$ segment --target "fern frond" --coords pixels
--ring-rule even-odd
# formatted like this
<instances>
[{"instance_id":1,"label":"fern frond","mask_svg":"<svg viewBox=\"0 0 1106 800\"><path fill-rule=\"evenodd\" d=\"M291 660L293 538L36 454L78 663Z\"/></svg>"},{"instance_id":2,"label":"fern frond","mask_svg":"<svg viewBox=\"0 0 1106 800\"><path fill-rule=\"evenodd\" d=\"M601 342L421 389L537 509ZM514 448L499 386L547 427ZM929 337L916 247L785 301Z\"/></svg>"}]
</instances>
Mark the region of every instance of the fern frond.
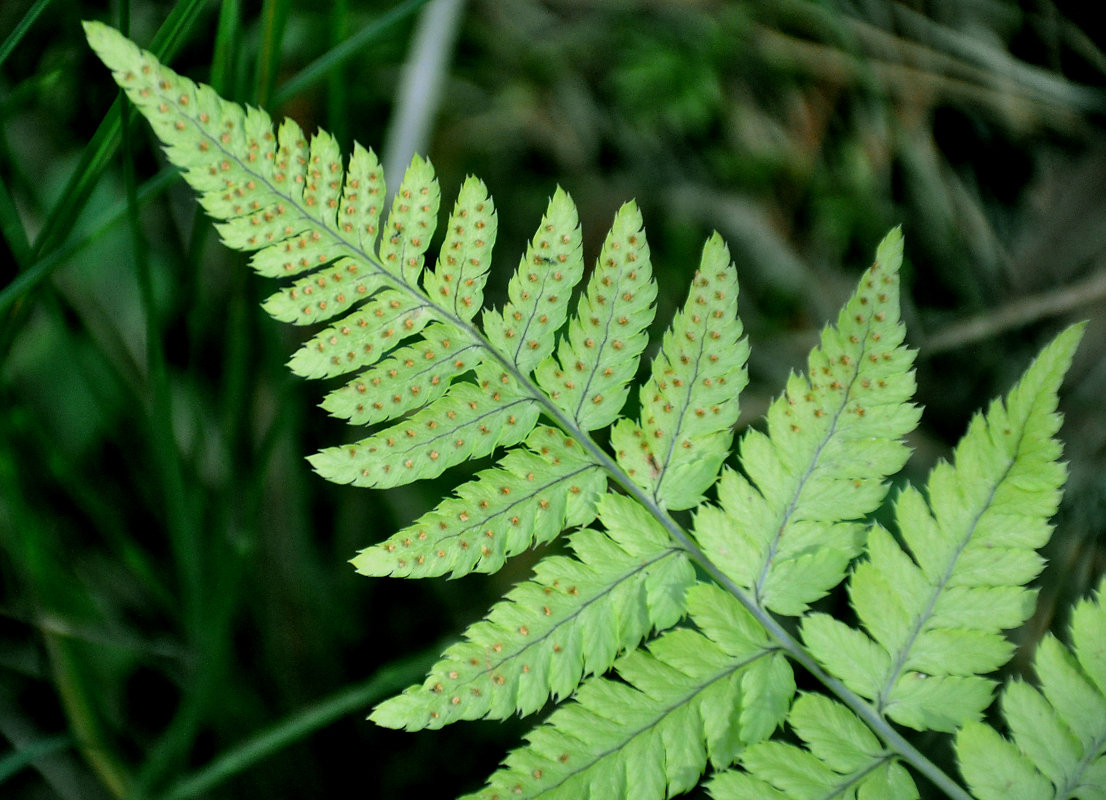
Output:
<instances>
[{"instance_id":1,"label":"fern frond","mask_svg":"<svg viewBox=\"0 0 1106 800\"><path fill-rule=\"evenodd\" d=\"M512 752L475 798L542 797L548 800L615 797L664 798L689 790L697 784L708 762L719 768L730 763L747 743L766 737L784 717L794 686L791 668L752 616L731 597L712 584L697 583L687 592L687 610L702 632L679 628L664 633L644 648L630 652L615 665L621 681L595 676L584 683L572 701L553 712L547 722L527 735L528 745Z\"/></svg>"},{"instance_id":2,"label":"fern frond","mask_svg":"<svg viewBox=\"0 0 1106 800\"><path fill-rule=\"evenodd\" d=\"M293 324L329 323L297 351L289 366L303 377L324 378L360 373L327 395L323 407L355 424L381 426L361 442L324 449L309 460L330 481L385 488L436 475L463 461L509 448L494 468L482 471L437 508L354 560L362 572L416 577L496 570L511 555L599 516L605 531L580 531L568 542L577 557L548 559L447 654L422 688L445 697L446 705L405 713L402 698L378 710L376 719L410 727L444 724L451 719L528 712L574 691L583 675L603 672L649 633L672 626L684 613L684 591L692 579L690 560L663 524L629 499L599 499L616 464L586 439L586 432L612 423L624 403L646 342L656 295L640 214L632 203L620 209L570 321L569 301L584 272L577 210L559 188L509 284L504 308L482 312L482 328L475 325L496 228L495 206L480 181L466 180L452 211L438 263L424 266L441 196L430 164L416 157L404 177L386 223L380 224L383 177L373 152L357 147L344 170L334 138L320 132L307 143L295 123L283 122L275 136L264 113L240 108L168 70L110 29L89 23L89 40L163 139L230 247L257 251L251 263L264 274L296 278L264 303L270 315ZM728 449L748 355L735 314L736 273L721 239L708 241L694 289L663 342L641 399L651 475L638 474L660 507L686 507L708 487ZM543 411L566 430L534 428ZM568 322L559 347L554 336Z\"/></svg>"},{"instance_id":3,"label":"fern frond","mask_svg":"<svg viewBox=\"0 0 1106 800\"><path fill-rule=\"evenodd\" d=\"M714 800L741 800L752 797L780 800L815 800L828 797L855 797L859 800L912 800L920 795L908 772L850 710L822 695L801 692L788 713L788 723L805 748L774 740L755 743L740 754L740 762L745 771L729 770L715 774L706 786Z\"/></svg>"},{"instance_id":4,"label":"fern frond","mask_svg":"<svg viewBox=\"0 0 1106 800\"><path fill-rule=\"evenodd\" d=\"M675 547L666 531L641 506L620 495L604 495L599 504L599 518L607 532L585 529L568 537L575 557L552 556L537 563L533 578L516 586L484 618L465 631L465 640L448 648L421 686L414 686L374 709L372 720L389 727L436 728L460 719L503 718L515 713L531 713L542 707L549 698L560 699L574 692L583 676L605 672L621 653L633 650L651 631L672 627L685 613L684 593L693 581L693 570L685 552Z\"/></svg>"},{"instance_id":5,"label":"fern frond","mask_svg":"<svg viewBox=\"0 0 1106 800\"><path fill-rule=\"evenodd\" d=\"M578 212L559 187L508 284L504 307L484 310L484 290L497 229L496 205L479 179L466 179L449 214L441 250L430 255L442 196L430 162L414 158L382 223L385 182L375 154L357 145L345 164L334 139L241 107L176 74L108 27L89 22L88 40L153 127L228 245L250 253L254 270L290 282L263 304L271 316L292 324L321 326L289 361L299 376L340 380L321 403L333 415L369 429L358 442L320 451L309 461L329 481L384 488L436 476L472 458L488 464L417 521L358 554L353 563L363 574L423 577L495 571L509 558L568 530L566 555L550 555L445 652L424 681L374 709L379 725L435 729L452 721L526 714L567 698L492 777L479 797L658 798L689 790L713 767L713 796L914 798L910 764L957 798L967 795L892 727L889 720L921 730L955 731L965 775L984 797L998 796L1001 777L985 761L997 758L1038 795L1102 796L1106 703L1102 608L1089 602L1076 611L1071 652L1049 639L1038 654L1041 692L1015 681L1004 691L1011 741L976 720L990 700L994 683L983 676L1007 661L1012 649L1000 633L1026 619L1034 595L1025 585L1038 573L1065 471L1058 461L1056 394L1082 330L1070 328L1046 349L1007 398L974 420L950 464L936 467L923 494L907 487L894 505L901 543L882 526L867 524L908 455L902 438L915 427L913 358L898 314L902 235L892 230L835 323L767 412L767 429L742 435L738 468L727 467L749 350L736 314L737 273L719 236L708 239L686 302L673 320L638 392L638 419L619 418L645 349L657 294L640 213L632 202L618 211L587 284L569 309L584 269ZM861 555L847 586L861 629L808 609L844 580L849 564ZM797 693L791 660L822 682L828 694ZM773 615L801 616L799 642ZM669 512L693 509L691 534ZM771 740L785 720L797 740ZM609 429L610 451L591 432Z\"/></svg>"},{"instance_id":6,"label":"fern frond","mask_svg":"<svg viewBox=\"0 0 1106 800\"><path fill-rule=\"evenodd\" d=\"M927 483L929 502L914 488L906 487L895 503L895 517L907 552L883 526L875 525L869 537L868 559L857 565L849 582L850 598L865 632L820 613L808 615L802 622L802 638L814 656L833 674L894 721L921 730L953 731L965 721L976 719L990 702L994 681L981 676L1007 662L1013 647L1000 633L1021 624L1031 612L1034 592L1025 586L1041 569L1044 561L1035 551L1047 541L1065 476L1055 435L1061 420L1055 412L1059 386L1083 330L1075 325L1048 345L1003 402L995 400L984 415L976 415L954 452L954 464L939 463Z\"/></svg>"},{"instance_id":7,"label":"fern frond","mask_svg":"<svg viewBox=\"0 0 1106 800\"><path fill-rule=\"evenodd\" d=\"M862 549L865 529L862 519L876 509L886 494L885 480L903 466L909 452L900 439L916 426L919 413L909 402L914 390L913 352L902 346L904 330L899 320L898 273L902 257L902 235L896 229L881 242L875 260L839 316L836 327L824 329L820 346L810 353L807 376L791 375L785 394L772 403L767 416L768 434L751 429L739 441L742 473L725 467L718 485L719 506L701 506L695 514L695 537L711 561L762 607L780 614L797 615L843 579L847 565Z\"/></svg>"},{"instance_id":8,"label":"fern frond","mask_svg":"<svg viewBox=\"0 0 1106 800\"><path fill-rule=\"evenodd\" d=\"M969 785L979 800L998 800L1014 796L1031 800L1060 800L1064 798L1106 798L1106 607L1102 603L1105 585L1100 583L1096 598L1079 602L1072 613L1070 649L1051 634L1040 642L1033 662L1040 689L1015 679L1004 688L1000 702L1011 736L1008 740L984 722L970 720L957 732L956 749L961 769Z\"/></svg>"}]
</instances>

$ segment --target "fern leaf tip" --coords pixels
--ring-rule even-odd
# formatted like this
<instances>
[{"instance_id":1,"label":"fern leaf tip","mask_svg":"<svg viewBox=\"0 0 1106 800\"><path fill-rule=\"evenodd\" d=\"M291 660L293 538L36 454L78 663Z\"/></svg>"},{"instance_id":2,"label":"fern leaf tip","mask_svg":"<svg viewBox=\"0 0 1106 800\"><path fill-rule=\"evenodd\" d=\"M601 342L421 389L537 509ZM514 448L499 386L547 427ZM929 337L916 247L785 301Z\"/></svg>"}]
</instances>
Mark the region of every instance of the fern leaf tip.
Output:
<instances>
[{"instance_id":1,"label":"fern leaf tip","mask_svg":"<svg viewBox=\"0 0 1106 800\"><path fill-rule=\"evenodd\" d=\"M90 46L103 63L114 71L119 68L119 62L127 49L135 52L128 54L132 57L139 52L137 46L116 29L104 23L94 20L82 20L82 26L87 40Z\"/></svg>"},{"instance_id":2,"label":"fern leaf tip","mask_svg":"<svg viewBox=\"0 0 1106 800\"><path fill-rule=\"evenodd\" d=\"M876 260L886 265L894 263L897 267L901 262L904 243L904 238L901 225L894 227L886 234L877 248Z\"/></svg>"}]
</instances>

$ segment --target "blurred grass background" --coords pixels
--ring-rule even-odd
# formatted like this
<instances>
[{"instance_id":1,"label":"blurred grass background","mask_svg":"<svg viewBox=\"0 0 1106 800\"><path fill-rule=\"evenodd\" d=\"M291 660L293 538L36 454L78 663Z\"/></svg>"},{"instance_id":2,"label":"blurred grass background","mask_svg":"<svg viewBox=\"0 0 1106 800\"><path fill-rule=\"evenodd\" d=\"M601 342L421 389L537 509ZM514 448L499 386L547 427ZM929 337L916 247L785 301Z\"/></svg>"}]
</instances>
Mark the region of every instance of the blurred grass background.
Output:
<instances>
[{"instance_id":1,"label":"blurred grass background","mask_svg":"<svg viewBox=\"0 0 1106 800\"><path fill-rule=\"evenodd\" d=\"M83 42L82 18L118 25L177 69L229 97L375 147L392 164L424 151L440 171L446 208L469 172L486 181L501 211L494 283L501 290L557 183L579 204L588 259L594 257L617 206L633 197L641 204L661 286L659 321L680 304L704 238L715 228L729 241L742 281L741 313L754 346L742 424L754 423L844 299L885 231L901 222L907 235L906 312L925 412L907 477L918 480L964 431L970 413L1009 386L1043 342L1072 320L1092 320L1061 401L1070 481L1043 577L1040 613L1016 636L1026 647L1065 621L1065 606L1095 583L1106 565L1106 51L1106 30L1092 25L1093 4L1052 0L782 0L539 0L118 2L5 0L0 6L0 730L0 796L7 798L345 797L351 777L360 797L447 797L478 786L526 724L471 723L417 736L382 730L363 720L373 702L417 679L436 651L528 569L527 558L491 578L413 582L362 579L345 561L434 504L453 484L440 481L379 494L329 485L311 473L303 456L353 435L316 408L322 387L292 378L283 365L303 333L267 319L257 304L275 287L249 273L242 255L226 252L133 113L121 115L114 83Z\"/></svg>"}]
</instances>

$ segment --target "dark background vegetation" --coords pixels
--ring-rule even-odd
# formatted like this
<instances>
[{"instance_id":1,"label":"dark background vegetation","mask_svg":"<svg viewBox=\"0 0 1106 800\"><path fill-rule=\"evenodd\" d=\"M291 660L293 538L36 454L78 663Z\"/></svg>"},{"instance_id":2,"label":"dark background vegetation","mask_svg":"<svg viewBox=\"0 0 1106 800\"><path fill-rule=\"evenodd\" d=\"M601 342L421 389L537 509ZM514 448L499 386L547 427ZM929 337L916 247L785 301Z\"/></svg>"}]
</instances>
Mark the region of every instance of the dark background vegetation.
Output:
<instances>
[{"instance_id":1,"label":"dark background vegetation","mask_svg":"<svg viewBox=\"0 0 1106 800\"><path fill-rule=\"evenodd\" d=\"M404 150L387 126L403 97L402 67L447 50L426 151L442 177L445 210L466 173L483 177L501 210L495 285L501 288L558 183L580 206L587 258L593 258L617 206L633 197L642 206L660 284L660 322L680 303L704 238L715 228L729 241L742 281L741 313L754 348L741 425L754 423L839 307L889 227L902 223L907 240L906 313L925 411L906 477L917 481L962 433L971 413L1010 385L1045 340L1073 320L1092 320L1061 400L1070 483L1042 579L1041 610L1016 637L1027 653L1046 629L1062 630L1067 603L1090 589L1106 565L1106 201L1106 32L1089 24L1095 4L1052 0L748 0L469 0L454 42L416 46L420 3L278 0L126 3L4 0L0 7L0 792L4 798L245 797L317 798L355 795L446 797L478 787L525 724L470 723L423 735L385 731L363 720L373 702L413 681L441 646L529 568L525 558L496 577L410 582L362 578L346 562L356 551L411 520L451 488L447 481L379 493L329 485L310 472L304 455L355 436L316 408L323 388L293 378L283 365L304 333L266 318L258 305L275 287L247 271L245 256L224 250L181 181L173 179L140 119L120 130L115 85L84 43L81 18L128 27L137 43L165 47L172 67L237 99L384 150ZM337 44L360 33L365 39L346 61L335 59Z\"/></svg>"}]
</instances>

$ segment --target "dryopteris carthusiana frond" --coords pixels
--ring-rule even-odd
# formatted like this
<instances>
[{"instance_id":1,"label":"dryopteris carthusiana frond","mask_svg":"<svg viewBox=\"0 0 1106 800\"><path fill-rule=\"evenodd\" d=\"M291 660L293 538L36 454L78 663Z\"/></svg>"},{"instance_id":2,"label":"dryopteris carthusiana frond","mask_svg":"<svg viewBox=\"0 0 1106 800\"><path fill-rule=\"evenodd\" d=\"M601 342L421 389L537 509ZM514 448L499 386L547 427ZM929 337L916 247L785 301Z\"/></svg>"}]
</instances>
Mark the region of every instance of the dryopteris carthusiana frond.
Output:
<instances>
[{"instance_id":1,"label":"dryopteris carthusiana frond","mask_svg":"<svg viewBox=\"0 0 1106 800\"><path fill-rule=\"evenodd\" d=\"M314 469L332 481L384 489L436 476L470 459L496 458L431 512L353 559L365 574L425 577L497 570L509 558L568 529L568 554L548 556L442 656L424 683L377 707L373 719L393 727L437 727L455 720L528 713L569 697L492 778L482 797L665 797L697 786L708 766L718 773L706 786L714 796L822 796L828 791L895 797L918 796L908 766L954 798L970 795L890 723L961 732L967 776L973 787L989 782L972 755L1002 749L973 727L990 694L976 692L954 717L928 686L988 686L981 676L1010 656L997 631L1025 615L1025 591L1061 482L1055 396L1081 332L1072 328L1045 350L1007 401L972 426L957 452L957 467L935 470L928 504L909 487L895 504L908 555L885 529L868 523L908 454L902 439L917 425L912 361L898 313L902 234L891 231L842 312L768 411L766 430L749 429L730 458L749 348L736 312L737 271L719 236L708 239L689 292L637 389L637 418L622 415L645 349L657 291L640 214L631 202L618 212L586 284L578 218L568 194L558 188L509 282L503 308L485 308L483 294L498 224L493 201L479 179L466 179L453 206L437 256L430 255L442 195L429 162L415 157L383 222L384 177L373 151L355 145L347 161L325 131L308 137L289 119L275 128L265 111L235 105L165 67L109 27L87 22L89 41L155 131L230 247L252 252L251 265L264 275L292 280L263 304L275 318L299 325L325 324L291 359L299 376L346 381L327 393L323 408L369 430L366 438L312 456ZM863 632L809 608L847 578ZM1089 727L1067 719L1083 738L1085 758L1074 767L1041 762L1047 747L1023 747L1029 768L1068 779L1097 752ZM1010 588L1009 608L982 630L971 615L982 595L953 585ZM965 531L955 557L936 566L928 547L961 524ZM1011 541L1021 555L991 563L968 552L977 539L992 548ZM1058 698L1077 673L1056 667L1044 695ZM796 694L792 663L805 668L822 691ZM941 673L942 654L968 644L952 673ZM776 615L799 618L800 641ZM774 738L786 723L802 746ZM1026 448L1002 449L1014 429ZM609 428L609 450L591 433ZM671 512L692 509L687 528ZM923 573L931 593L913 591Z\"/></svg>"}]
</instances>

